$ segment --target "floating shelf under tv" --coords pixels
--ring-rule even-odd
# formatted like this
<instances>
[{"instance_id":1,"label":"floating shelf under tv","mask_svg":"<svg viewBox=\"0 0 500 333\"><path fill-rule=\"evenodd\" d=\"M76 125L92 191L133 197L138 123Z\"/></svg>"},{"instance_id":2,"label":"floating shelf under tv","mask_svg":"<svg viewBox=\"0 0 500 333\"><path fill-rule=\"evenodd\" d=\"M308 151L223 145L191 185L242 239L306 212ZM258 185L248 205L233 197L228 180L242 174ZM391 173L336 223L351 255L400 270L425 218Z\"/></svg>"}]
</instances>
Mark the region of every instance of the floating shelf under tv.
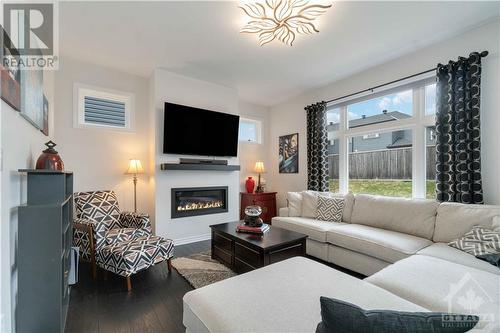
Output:
<instances>
[{"instance_id":1,"label":"floating shelf under tv","mask_svg":"<svg viewBox=\"0 0 500 333\"><path fill-rule=\"evenodd\" d=\"M168 163L161 163L159 168L164 171L169 170L183 170L192 171L196 170L213 171L240 171L240 165L226 165L204 164L190 164Z\"/></svg>"}]
</instances>

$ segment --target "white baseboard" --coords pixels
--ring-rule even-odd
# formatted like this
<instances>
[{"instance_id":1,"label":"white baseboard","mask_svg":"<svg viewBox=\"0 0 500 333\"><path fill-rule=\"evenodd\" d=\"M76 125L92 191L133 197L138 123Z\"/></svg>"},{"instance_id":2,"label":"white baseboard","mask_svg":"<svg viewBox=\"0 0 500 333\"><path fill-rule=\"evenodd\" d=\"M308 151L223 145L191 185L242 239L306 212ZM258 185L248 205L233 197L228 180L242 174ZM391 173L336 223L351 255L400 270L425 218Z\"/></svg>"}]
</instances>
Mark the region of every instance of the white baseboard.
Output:
<instances>
[{"instance_id":1,"label":"white baseboard","mask_svg":"<svg viewBox=\"0 0 500 333\"><path fill-rule=\"evenodd\" d=\"M211 239L211 233L209 233L205 234L187 237L175 239L172 241L174 241L174 245L177 246L192 243L207 240Z\"/></svg>"}]
</instances>

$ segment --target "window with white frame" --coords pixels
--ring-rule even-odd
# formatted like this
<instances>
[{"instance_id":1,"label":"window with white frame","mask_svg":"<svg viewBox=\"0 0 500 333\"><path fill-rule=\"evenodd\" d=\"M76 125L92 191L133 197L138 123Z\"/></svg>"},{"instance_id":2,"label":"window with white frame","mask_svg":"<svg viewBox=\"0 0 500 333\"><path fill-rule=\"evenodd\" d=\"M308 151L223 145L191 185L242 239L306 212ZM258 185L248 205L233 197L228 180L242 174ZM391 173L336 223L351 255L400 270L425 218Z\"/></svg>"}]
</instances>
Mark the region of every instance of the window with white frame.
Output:
<instances>
[{"instance_id":1,"label":"window with white frame","mask_svg":"<svg viewBox=\"0 0 500 333\"><path fill-rule=\"evenodd\" d=\"M258 120L245 118L240 116L239 131L239 141L242 142L252 143L256 143L260 144L262 141L261 134L262 122Z\"/></svg>"},{"instance_id":2,"label":"window with white frame","mask_svg":"<svg viewBox=\"0 0 500 333\"><path fill-rule=\"evenodd\" d=\"M434 198L435 172L433 162L435 151L435 76L400 85L347 100L342 100L334 104L328 105L327 123L329 144L328 155L331 191L361 193L403 197ZM333 138L337 144L331 145Z\"/></svg>"},{"instance_id":3,"label":"window with white frame","mask_svg":"<svg viewBox=\"0 0 500 333\"><path fill-rule=\"evenodd\" d=\"M111 90L76 83L74 86L74 102L75 106L74 119L74 126L82 128L95 128L119 130L129 131L133 130L133 111L134 95L130 93Z\"/></svg>"}]
</instances>

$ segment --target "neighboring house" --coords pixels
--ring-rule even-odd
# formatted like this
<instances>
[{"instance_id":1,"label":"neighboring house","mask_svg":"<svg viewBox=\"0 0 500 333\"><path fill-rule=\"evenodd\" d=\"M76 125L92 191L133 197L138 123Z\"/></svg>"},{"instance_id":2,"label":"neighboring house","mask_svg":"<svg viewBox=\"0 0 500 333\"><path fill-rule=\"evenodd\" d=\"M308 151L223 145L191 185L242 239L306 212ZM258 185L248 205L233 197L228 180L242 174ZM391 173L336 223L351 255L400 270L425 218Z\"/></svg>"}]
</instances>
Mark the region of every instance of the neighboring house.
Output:
<instances>
[{"instance_id":1,"label":"neighboring house","mask_svg":"<svg viewBox=\"0 0 500 333\"><path fill-rule=\"evenodd\" d=\"M379 133L373 133L366 135L354 137L349 140L349 152L361 152L388 149L403 148L412 146L412 136L410 130L400 130L398 131ZM385 109L381 114L352 120L349 121L350 128L354 128L358 127L410 118L411 116L398 111L387 112ZM329 137L328 154L335 155L339 153L339 144L338 139L332 139L334 131L338 130L339 123L331 123L327 125ZM435 145L435 132L434 128L427 128L426 135L427 145Z\"/></svg>"}]
</instances>

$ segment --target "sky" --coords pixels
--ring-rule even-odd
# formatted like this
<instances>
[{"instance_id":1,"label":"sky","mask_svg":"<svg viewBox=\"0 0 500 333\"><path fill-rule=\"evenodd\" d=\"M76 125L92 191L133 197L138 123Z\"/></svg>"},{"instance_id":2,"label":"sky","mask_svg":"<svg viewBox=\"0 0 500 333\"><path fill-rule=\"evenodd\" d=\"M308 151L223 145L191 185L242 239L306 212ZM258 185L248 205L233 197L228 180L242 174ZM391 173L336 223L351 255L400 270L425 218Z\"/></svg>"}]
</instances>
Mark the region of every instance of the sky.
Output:
<instances>
[{"instance_id":1,"label":"sky","mask_svg":"<svg viewBox=\"0 0 500 333\"><path fill-rule=\"evenodd\" d=\"M246 122L242 122L240 118L239 129L239 140L246 141L256 141L256 137L255 124Z\"/></svg>"},{"instance_id":2,"label":"sky","mask_svg":"<svg viewBox=\"0 0 500 333\"><path fill-rule=\"evenodd\" d=\"M412 116L412 108L413 104L412 97L412 90L408 90L393 94L387 95L353 104L348 106L349 120L358 119L365 115L367 117L382 113L383 109L389 111L387 112L398 111ZM426 115L433 114L435 111L435 84L426 87ZM339 112L334 109L328 113L327 117L328 119L328 123L332 122L337 123L339 120Z\"/></svg>"}]
</instances>

